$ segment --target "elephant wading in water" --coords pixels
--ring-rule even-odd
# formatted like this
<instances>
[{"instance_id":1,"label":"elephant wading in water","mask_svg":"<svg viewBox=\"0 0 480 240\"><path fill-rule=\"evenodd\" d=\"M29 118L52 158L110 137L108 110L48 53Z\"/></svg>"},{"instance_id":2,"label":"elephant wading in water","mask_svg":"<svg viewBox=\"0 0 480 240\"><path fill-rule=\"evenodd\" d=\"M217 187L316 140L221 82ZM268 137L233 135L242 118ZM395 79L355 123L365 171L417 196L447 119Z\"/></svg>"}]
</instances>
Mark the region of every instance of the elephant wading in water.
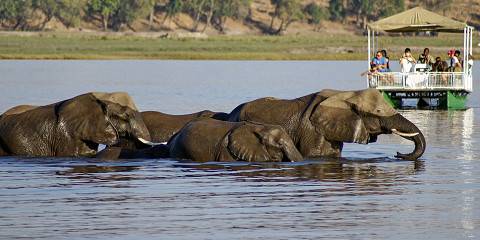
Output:
<instances>
[{"instance_id":1,"label":"elephant wading in water","mask_svg":"<svg viewBox=\"0 0 480 240\"><path fill-rule=\"evenodd\" d=\"M405 154L397 153L396 157L409 160L416 160L424 153L426 146L425 138L420 130L411 122L395 111L384 99L381 93L376 88L358 91L346 91L326 90L291 100L284 100L269 98L264 98L245 103L234 109L229 115L228 121L251 121L282 126L290 136L299 150L305 158L313 158L325 156L340 157L344 142L365 144L375 142L379 134L396 134L414 142L415 148L412 153Z\"/></svg>"},{"instance_id":2,"label":"elephant wading in water","mask_svg":"<svg viewBox=\"0 0 480 240\"><path fill-rule=\"evenodd\" d=\"M196 119L203 118L212 118L220 120L224 120L228 114L219 112L214 112L207 110L196 112L196 113L180 115L174 115L162 113L163 112L149 111L141 112L144 121L148 129L153 142L166 142L176 133L184 126L189 122Z\"/></svg>"},{"instance_id":3,"label":"elephant wading in water","mask_svg":"<svg viewBox=\"0 0 480 240\"><path fill-rule=\"evenodd\" d=\"M301 155L288 135L281 127L272 125L260 124L256 124L248 122L228 122L211 119L201 119L190 122L181 129L176 135L171 138L166 147L170 157L204 162L209 161L238 161L261 162L300 161L303 159Z\"/></svg>"},{"instance_id":4,"label":"elephant wading in water","mask_svg":"<svg viewBox=\"0 0 480 240\"><path fill-rule=\"evenodd\" d=\"M60 102L44 106L33 106L23 105L10 109L0 116L0 155L49 156L95 156L99 144L110 145L116 144L121 138L132 139L147 144L151 144L148 130L131 97L126 93L88 93Z\"/></svg>"},{"instance_id":5,"label":"elephant wading in water","mask_svg":"<svg viewBox=\"0 0 480 240\"><path fill-rule=\"evenodd\" d=\"M214 112L207 110L196 112L196 113L180 115L173 115L155 111L145 111L141 113L142 118L149 132L152 142L159 143L165 143L184 126L189 122L193 120L205 118L212 118L220 120L225 120L228 116L228 114L221 112ZM97 158L110 159L141 157L149 157L142 155L146 152L151 150L139 151L151 147L143 143L130 139L122 139L118 144L110 147L104 151L100 152Z\"/></svg>"}]
</instances>

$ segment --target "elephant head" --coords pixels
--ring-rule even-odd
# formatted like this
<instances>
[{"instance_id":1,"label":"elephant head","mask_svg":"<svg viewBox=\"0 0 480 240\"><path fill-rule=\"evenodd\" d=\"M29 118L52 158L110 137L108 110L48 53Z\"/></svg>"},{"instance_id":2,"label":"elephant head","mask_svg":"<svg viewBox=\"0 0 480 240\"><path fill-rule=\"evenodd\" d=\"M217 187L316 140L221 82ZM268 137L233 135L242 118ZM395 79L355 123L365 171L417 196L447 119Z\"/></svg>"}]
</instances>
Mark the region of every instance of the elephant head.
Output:
<instances>
[{"instance_id":1,"label":"elephant head","mask_svg":"<svg viewBox=\"0 0 480 240\"><path fill-rule=\"evenodd\" d=\"M20 106L16 106L9 109L2 114L2 116L5 116L18 114L34 109L38 107L39 106L29 105L18 105Z\"/></svg>"},{"instance_id":2,"label":"elephant head","mask_svg":"<svg viewBox=\"0 0 480 240\"><path fill-rule=\"evenodd\" d=\"M360 91L348 91L344 92L336 91L329 91L329 97L315 105L312 111L309 119L314 127L317 134L322 134L327 141L350 142L365 144L375 142L379 134L396 134L414 142L415 148L413 152L406 154L397 153L396 157L411 160L416 160L424 153L426 146L425 138L420 130L411 122L402 116L391 107L385 100L381 93L375 89L369 89Z\"/></svg>"},{"instance_id":3,"label":"elephant head","mask_svg":"<svg viewBox=\"0 0 480 240\"><path fill-rule=\"evenodd\" d=\"M79 139L92 150L97 150L98 144L111 145L116 144L121 138L136 139L145 143L150 143L150 136L147 128L139 112L130 96L126 93L120 92L114 93L88 93L59 103L55 107L59 129L74 139Z\"/></svg>"},{"instance_id":4,"label":"elephant head","mask_svg":"<svg viewBox=\"0 0 480 240\"><path fill-rule=\"evenodd\" d=\"M303 159L302 155L297 149L288 134L279 126L260 124L245 123L231 130L224 140L228 141L228 150L235 158L253 162L257 162L272 161L276 162L287 161L295 162Z\"/></svg>"}]
</instances>

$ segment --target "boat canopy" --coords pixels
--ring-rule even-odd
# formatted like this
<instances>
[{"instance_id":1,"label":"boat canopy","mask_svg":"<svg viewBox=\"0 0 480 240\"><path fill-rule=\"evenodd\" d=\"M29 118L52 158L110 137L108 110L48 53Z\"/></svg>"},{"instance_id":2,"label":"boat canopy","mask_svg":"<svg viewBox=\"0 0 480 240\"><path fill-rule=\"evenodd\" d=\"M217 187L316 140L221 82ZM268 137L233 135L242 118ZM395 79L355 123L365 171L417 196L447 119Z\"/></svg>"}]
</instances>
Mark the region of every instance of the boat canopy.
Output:
<instances>
[{"instance_id":1,"label":"boat canopy","mask_svg":"<svg viewBox=\"0 0 480 240\"><path fill-rule=\"evenodd\" d=\"M368 24L368 28L374 31L399 32L420 32L425 31L448 32L455 32L462 33L467 26L467 24L446 17L419 7L416 7L403 12L380 20L372 23Z\"/></svg>"}]
</instances>

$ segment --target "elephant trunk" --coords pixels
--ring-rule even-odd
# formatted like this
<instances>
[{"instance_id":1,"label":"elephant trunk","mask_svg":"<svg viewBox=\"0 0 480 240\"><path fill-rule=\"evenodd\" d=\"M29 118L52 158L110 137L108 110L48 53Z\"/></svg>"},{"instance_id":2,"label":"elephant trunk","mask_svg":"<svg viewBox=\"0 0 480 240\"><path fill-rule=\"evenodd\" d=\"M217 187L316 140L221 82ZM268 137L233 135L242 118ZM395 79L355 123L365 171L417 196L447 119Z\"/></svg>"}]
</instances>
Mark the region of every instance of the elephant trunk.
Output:
<instances>
[{"instance_id":1,"label":"elephant trunk","mask_svg":"<svg viewBox=\"0 0 480 240\"><path fill-rule=\"evenodd\" d=\"M303 160L303 158L302 154L301 154L291 140L289 143L283 145L284 159L284 161L295 162L299 162Z\"/></svg>"},{"instance_id":2,"label":"elephant trunk","mask_svg":"<svg viewBox=\"0 0 480 240\"><path fill-rule=\"evenodd\" d=\"M381 119L381 123L386 132L396 134L404 138L414 142L416 148L410 153L404 154L397 152L397 155L395 157L408 160L415 160L422 156L426 148L426 142L424 136L420 130L411 122L398 113L390 117L386 117Z\"/></svg>"},{"instance_id":3,"label":"elephant trunk","mask_svg":"<svg viewBox=\"0 0 480 240\"><path fill-rule=\"evenodd\" d=\"M145 144L149 145L153 145L153 143L151 144L151 137L148 129L144 122L140 112L135 112L135 117L131 119L130 118L130 123L132 132L132 136L141 142Z\"/></svg>"}]
</instances>

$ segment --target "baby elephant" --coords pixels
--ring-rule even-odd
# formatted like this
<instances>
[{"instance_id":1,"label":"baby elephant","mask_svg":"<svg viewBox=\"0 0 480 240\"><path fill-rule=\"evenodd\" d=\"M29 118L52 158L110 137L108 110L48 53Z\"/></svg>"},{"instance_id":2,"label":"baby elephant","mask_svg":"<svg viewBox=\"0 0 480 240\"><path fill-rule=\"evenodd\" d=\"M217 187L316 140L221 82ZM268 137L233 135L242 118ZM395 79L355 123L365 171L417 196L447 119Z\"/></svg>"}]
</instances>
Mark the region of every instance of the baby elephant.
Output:
<instances>
[{"instance_id":1,"label":"baby elephant","mask_svg":"<svg viewBox=\"0 0 480 240\"><path fill-rule=\"evenodd\" d=\"M211 119L200 119L189 123L182 128L177 134L170 139L167 146L170 157L204 162L209 161L238 161L261 162L299 161L304 160L302 156L285 130L279 126L274 125L258 124L247 122L228 122Z\"/></svg>"}]
</instances>

